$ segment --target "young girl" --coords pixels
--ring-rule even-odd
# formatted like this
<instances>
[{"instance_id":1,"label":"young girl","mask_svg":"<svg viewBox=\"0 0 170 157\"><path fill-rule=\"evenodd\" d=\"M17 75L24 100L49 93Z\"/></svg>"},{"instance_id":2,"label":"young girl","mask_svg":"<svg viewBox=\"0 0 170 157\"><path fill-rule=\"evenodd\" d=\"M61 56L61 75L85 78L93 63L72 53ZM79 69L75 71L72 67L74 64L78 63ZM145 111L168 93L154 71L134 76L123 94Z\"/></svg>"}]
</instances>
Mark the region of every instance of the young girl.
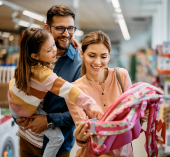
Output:
<instances>
[{"instance_id":1,"label":"young girl","mask_svg":"<svg viewBox=\"0 0 170 157\"><path fill-rule=\"evenodd\" d=\"M46 114L39 106L40 103L45 96L49 90L55 94L70 100L72 102L86 110L90 110L95 117L99 118L102 114L102 112L94 100L82 92L79 88L57 76L49 67L50 63L54 61L56 57L57 50L55 44L55 42L51 34L45 30L33 28L27 29L24 33L23 38L21 42L20 52L20 56L18 66L15 71L15 78L12 79L9 84L9 88L8 97L10 106L10 110L13 117L17 118L22 117L28 117L34 114ZM63 136L59 128L49 129L42 133L49 138L49 142L47 145L43 155L45 157L51 157L55 156L63 142Z\"/></svg>"}]
</instances>

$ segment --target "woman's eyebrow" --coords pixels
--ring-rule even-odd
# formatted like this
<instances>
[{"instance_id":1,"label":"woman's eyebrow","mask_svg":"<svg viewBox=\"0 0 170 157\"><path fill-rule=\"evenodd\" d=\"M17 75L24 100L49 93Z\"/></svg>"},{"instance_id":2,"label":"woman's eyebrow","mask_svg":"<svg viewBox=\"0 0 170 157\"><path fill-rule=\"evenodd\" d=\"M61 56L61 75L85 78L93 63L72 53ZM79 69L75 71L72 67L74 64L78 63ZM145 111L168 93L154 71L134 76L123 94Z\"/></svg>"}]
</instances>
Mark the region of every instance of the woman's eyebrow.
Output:
<instances>
[{"instance_id":1,"label":"woman's eyebrow","mask_svg":"<svg viewBox=\"0 0 170 157\"><path fill-rule=\"evenodd\" d=\"M104 54L100 54L103 55L107 55L109 53L102 53ZM97 53L91 52L89 53L95 54Z\"/></svg>"},{"instance_id":2,"label":"woman's eyebrow","mask_svg":"<svg viewBox=\"0 0 170 157\"><path fill-rule=\"evenodd\" d=\"M95 54L94 52L90 52L90 53Z\"/></svg>"},{"instance_id":3,"label":"woman's eyebrow","mask_svg":"<svg viewBox=\"0 0 170 157\"><path fill-rule=\"evenodd\" d=\"M109 53L102 53L104 54L100 54L103 55L107 55Z\"/></svg>"}]
</instances>

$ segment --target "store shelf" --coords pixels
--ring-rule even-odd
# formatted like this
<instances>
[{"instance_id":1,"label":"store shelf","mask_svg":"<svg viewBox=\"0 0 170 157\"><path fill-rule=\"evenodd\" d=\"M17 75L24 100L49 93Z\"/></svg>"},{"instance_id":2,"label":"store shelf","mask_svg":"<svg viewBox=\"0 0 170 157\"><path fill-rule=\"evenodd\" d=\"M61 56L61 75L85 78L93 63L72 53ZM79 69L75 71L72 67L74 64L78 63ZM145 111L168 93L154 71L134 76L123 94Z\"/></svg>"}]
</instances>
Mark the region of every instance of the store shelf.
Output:
<instances>
[{"instance_id":1,"label":"store shelf","mask_svg":"<svg viewBox=\"0 0 170 157\"><path fill-rule=\"evenodd\" d=\"M164 57L169 57L170 59L170 54L168 54L162 53L161 56Z\"/></svg>"},{"instance_id":2,"label":"store shelf","mask_svg":"<svg viewBox=\"0 0 170 157\"><path fill-rule=\"evenodd\" d=\"M157 69L157 73L161 75L170 75L170 70L161 70Z\"/></svg>"}]
</instances>

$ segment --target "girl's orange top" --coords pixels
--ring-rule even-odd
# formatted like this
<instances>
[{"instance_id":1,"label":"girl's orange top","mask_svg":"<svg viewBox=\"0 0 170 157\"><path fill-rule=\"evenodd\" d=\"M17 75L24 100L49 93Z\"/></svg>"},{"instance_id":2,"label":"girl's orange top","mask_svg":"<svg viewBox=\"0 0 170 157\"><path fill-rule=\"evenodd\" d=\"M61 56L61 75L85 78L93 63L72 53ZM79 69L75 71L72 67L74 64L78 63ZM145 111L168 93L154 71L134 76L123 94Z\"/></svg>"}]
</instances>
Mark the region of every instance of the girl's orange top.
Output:
<instances>
[{"instance_id":1,"label":"girl's orange top","mask_svg":"<svg viewBox=\"0 0 170 157\"><path fill-rule=\"evenodd\" d=\"M98 82L94 82L87 79L86 75L85 75L73 83L75 85L78 87L85 93L94 99L103 111L104 113L112 104L122 93L122 91L116 76L116 72L115 69L109 69L108 67L108 75L105 81L100 86ZM85 111L81 108L73 104L69 101L67 101L67 104L70 112L75 123L76 122L87 120L87 118L91 119L93 118L90 112L91 111ZM106 154L101 155L100 157L133 157L132 149L131 148L131 144L128 144L118 149L111 151ZM127 70L123 69L124 68L119 68L119 72L124 90L125 90L131 86L132 84L128 73ZM77 141L78 146L82 147L77 151L76 156L77 157L85 157L89 156L88 146L87 143L85 144L80 143ZM94 155L91 156L95 157Z\"/></svg>"}]
</instances>

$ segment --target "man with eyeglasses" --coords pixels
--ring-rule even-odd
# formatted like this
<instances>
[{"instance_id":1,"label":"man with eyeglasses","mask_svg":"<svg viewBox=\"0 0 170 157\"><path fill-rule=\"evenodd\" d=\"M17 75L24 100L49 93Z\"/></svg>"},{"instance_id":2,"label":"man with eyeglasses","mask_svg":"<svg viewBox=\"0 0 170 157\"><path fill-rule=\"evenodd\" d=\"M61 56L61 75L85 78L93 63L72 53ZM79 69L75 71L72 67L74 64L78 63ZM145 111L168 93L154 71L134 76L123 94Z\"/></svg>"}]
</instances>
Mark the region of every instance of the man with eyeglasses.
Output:
<instances>
[{"instance_id":1,"label":"man with eyeglasses","mask_svg":"<svg viewBox=\"0 0 170 157\"><path fill-rule=\"evenodd\" d=\"M44 139L40 133L48 128L52 128L55 126L60 128L65 138L64 142L56 156L59 157L69 157L70 152L75 142L75 138L73 136L73 132L75 128L74 123L68 109L64 99L58 96L57 96L50 92L48 92L45 97L43 105L43 110L48 114L47 116L41 115L33 115L32 117L34 120L28 124L29 119L17 119L17 123L21 126L26 126L24 130L19 129L20 141L20 157L40 157L41 147L43 151L48 140L45 136ZM59 76L66 80L70 82L74 82L76 80L81 77L80 71L81 65L81 59L79 53L71 44L72 39L75 31L76 31L76 27L74 26L75 14L68 8L64 6L57 5L50 8L47 12L47 21L44 27L47 31L51 32L54 38L57 48L57 56L53 71ZM30 131L26 129L32 129Z\"/></svg>"}]
</instances>

